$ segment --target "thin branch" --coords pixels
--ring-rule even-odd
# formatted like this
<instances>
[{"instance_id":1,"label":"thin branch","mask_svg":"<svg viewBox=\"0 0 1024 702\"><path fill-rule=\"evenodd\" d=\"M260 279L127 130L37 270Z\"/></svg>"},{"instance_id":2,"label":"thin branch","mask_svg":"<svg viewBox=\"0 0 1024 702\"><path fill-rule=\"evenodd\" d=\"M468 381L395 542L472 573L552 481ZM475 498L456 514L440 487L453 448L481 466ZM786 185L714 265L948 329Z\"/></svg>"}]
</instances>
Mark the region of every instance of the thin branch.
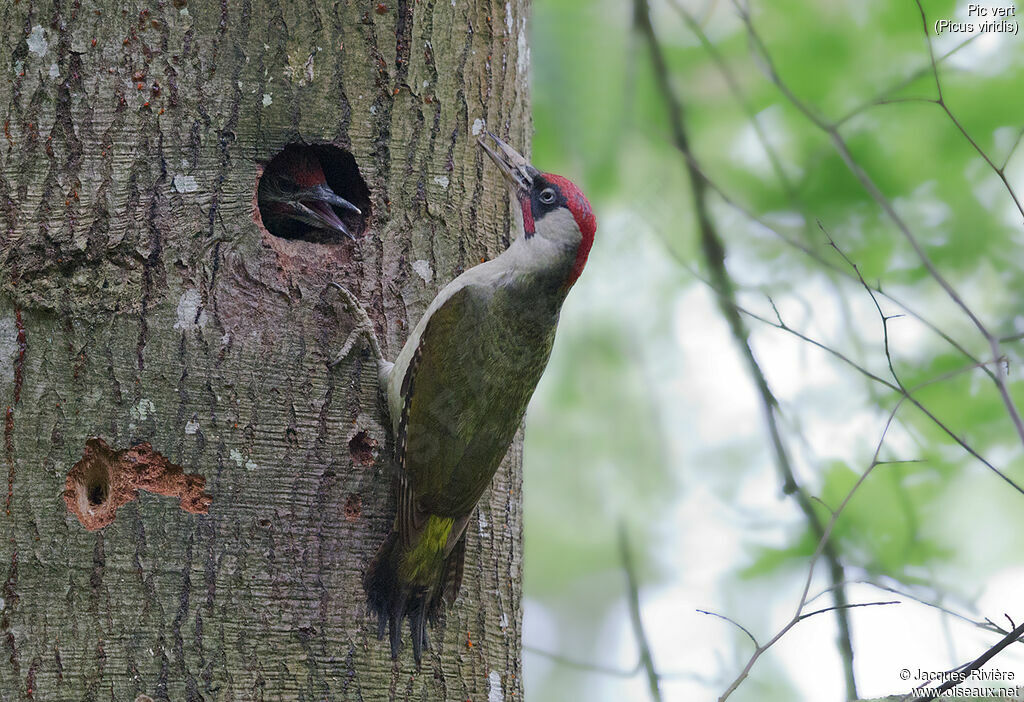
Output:
<instances>
[{"instance_id":1,"label":"thin branch","mask_svg":"<svg viewBox=\"0 0 1024 702\"><path fill-rule=\"evenodd\" d=\"M788 179L774 150L757 120L754 111L724 59L689 12L675 0L669 1L679 13L717 65L731 91L752 122L763 147L768 155L783 188L798 205L796 193ZM685 152L689 167L700 172L709 188L713 190L728 204L788 244L803 252L828 270L846 275L847 273L819 255L816 251L800 242L785 235L730 197L702 170L691 153ZM875 292L884 296L937 334L972 362L979 362L965 348L942 330L900 300L885 292L878 286L873 286ZM920 69L903 81L892 86L878 98L858 108L834 124L836 128L855 114L874 104L918 100L932 102L936 100L926 98L888 99L885 96L908 85L933 69L931 64ZM940 63L951 57L974 41L980 35L976 33L934 61ZM1007 162L1024 134L1023 129L1007 158ZM989 368L984 368L985 373L996 380Z\"/></svg>"},{"instance_id":2,"label":"thin branch","mask_svg":"<svg viewBox=\"0 0 1024 702\"><path fill-rule=\"evenodd\" d=\"M711 611L700 609L695 610L699 613L721 619L731 624L743 632L752 642L757 649L760 645L752 633L744 626L730 617Z\"/></svg>"},{"instance_id":3,"label":"thin branch","mask_svg":"<svg viewBox=\"0 0 1024 702\"><path fill-rule=\"evenodd\" d=\"M925 11L920 0L915 0L921 17L925 40L927 45L931 62L931 68L938 96L937 102L952 122L972 147L987 163L1002 181L1018 210L1024 218L1024 207L1008 180L1003 168L997 166L987 154L976 142L961 123L954 115L945 101L943 94Z\"/></svg>"},{"instance_id":4,"label":"thin branch","mask_svg":"<svg viewBox=\"0 0 1024 702\"><path fill-rule=\"evenodd\" d=\"M987 369L987 365L1002 365L998 362L976 362L924 382L910 389L904 388L879 376L858 363L840 351L797 330L783 322L776 307L772 305L778 321L774 321L737 304L736 309L742 314L764 324L785 332L831 355L872 381L891 390L910 402L937 427L970 455L1018 492L1024 495L1024 488L988 460L936 416L912 394L919 389L948 379L967 370L981 369L991 376L992 372ZM696 277L714 290L713 283L702 277L690 268L686 268Z\"/></svg>"},{"instance_id":5,"label":"thin branch","mask_svg":"<svg viewBox=\"0 0 1024 702\"><path fill-rule=\"evenodd\" d=\"M813 578L815 566L824 549L824 542L831 537L832 532L839 518L854 495L867 478L879 464L879 457L890 428L905 398L900 398L894 406L888 417L875 449L870 465L861 475L844 498L829 521L823 537L810 561L808 574L798 608L793 618L799 618L808 600L808 595Z\"/></svg>"},{"instance_id":6,"label":"thin branch","mask_svg":"<svg viewBox=\"0 0 1024 702\"><path fill-rule=\"evenodd\" d=\"M619 535L620 551L623 567L627 578L628 598L632 627L640 655L639 664L646 673L651 697L654 702L661 702L661 697L659 676L655 668L648 640L643 625L639 600L638 584L634 564L626 530L624 525L620 525Z\"/></svg>"},{"instance_id":7,"label":"thin branch","mask_svg":"<svg viewBox=\"0 0 1024 702\"><path fill-rule=\"evenodd\" d=\"M557 664L583 671L626 679L634 677L643 670L642 664L639 660L633 668L627 670L610 666L583 661L538 647L524 644L522 649L527 652L547 659ZM659 680L678 680L683 679L695 681L707 686L713 685L712 681L693 672L685 671L672 671L664 672L658 671Z\"/></svg>"},{"instance_id":8,"label":"thin branch","mask_svg":"<svg viewBox=\"0 0 1024 702\"><path fill-rule=\"evenodd\" d=\"M930 64L915 71L906 78L894 84L884 91L880 97L862 104L849 112L834 123L837 128L857 115L876 105L886 104L886 97L906 87L915 81L931 72L932 68ZM975 33L965 40L941 56L937 57L936 63L940 64L957 53L983 35L979 33ZM928 102L934 102L934 99L927 99Z\"/></svg>"},{"instance_id":9,"label":"thin branch","mask_svg":"<svg viewBox=\"0 0 1024 702\"><path fill-rule=\"evenodd\" d=\"M863 584L887 592L891 593L960 620L966 623L988 632L1003 635L1007 634L1009 630L1001 627L988 618L977 620L950 608L927 599L910 591L883 584L873 580L865 579L848 580L845 585ZM812 602L830 592L830 588L825 588L808 599L808 603ZM1010 630L1016 626L1011 620ZM939 596L946 593L938 592ZM885 462L879 462L880 466Z\"/></svg>"},{"instance_id":10,"label":"thin branch","mask_svg":"<svg viewBox=\"0 0 1024 702\"><path fill-rule=\"evenodd\" d=\"M851 272L827 259L810 246L779 231L768 222L734 199L706 174L702 172L707 185L728 205L790 246L800 251L817 263L832 272L838 273L856 282L857 278ZM907 314L923 324L971 362L980 363L978 359L963 346L944 331L905 302L888 292L882 289L880 285L869 285L873 291L898 306ZM996 379L993 372L983 365L983 370L994 382ZM692 167L700 170L700 165L688 158Z\"/></svg>"},{"instance_id":11,"label":"thin branch","mask_svg":"<svg viewBox=\"0 0 1024 702\"><path fill-rule=\"evenodd\" d=\"M997 643L976 659L967 665L955 670L966 674L949 679L930 694L916 698L913 702L929 702L947 691L956 687L968 679L972 673L978 670L1011 644L1019 640L1024 634L1024 623L1012 630Z\"/></svg>"},{"instance_id":12,"label":"thin branch","mask_svg":"<svg viewBox=\"0 0 1024 702\"><path fill-rule=\"evenodd\" d=\"M921 389L927 385L945 381L954 375L972 369L968 367L947 373L914 387L901 396L889 414L885 425L877 444L870 464L847 493L827 524L825 532L809 562L808 572L801 598L793 617L780 629L772 639L755 650L740 673L719 699L719 702L724 702L746 678L758 659L802 619L806 605L815 598L809 597L810 589L816 565L824 551L825 545L830 537L838 520L855 494L874 470L885 463L879 457L887 435L898 412L905 400L920 406L909 393ZM827 608L819 611L827 611L831 608Z\"/></svg>"},{"instance_id":13,"label":"thin branch","mask_svg":"<svg viewBox=\"0 0 1024 702\"><path fill-rule=\"evenodd\" d=\"M669 0L669 4L676 10L691 31L698 39L705 50L717 66L733 96L746 114L757 136L782 187L790 199L796 199L796 192L784 170L779 157L766 135L757 114L742 90L737 79L721 54L707 36L701 25L691 13L677 0Z\"/></svg>"},{"instance_id":14,"label":"thin branch","mask_svg":"<svg viewBox=\"0 0 1024 702\"><path fill-rule=\"evenodd\" d=\"M877 461L889 429L899 409L903 405L904 398L900 398L890 413L875 450L871 464L861 475L832 516L826 527L825 532L810 560L807 577L797 610L791 618L776 634L772 639L755 650L739 674L719 698L719 702L725 702L747 677L759 658L801 621L803 610L808 600L808 595L816 564L819 559L839 517L858 489L877 466Z\"/></svg>"},{"instance_id":15,"label":"thin branch","mask_svg":"<svg viewBox=\"0 0 1024 702\"><path fill-rule=\"evenodd\" d=\"M854 271L858 279L870 297L883 323L884 350L890 372L894 381L903 395L907 398L920 410L941 427L941 422L914 397L901 381L895 370L894 363L889 344L888 321L895 317L884 313L872 289L864 279L857 265L842 251L824 228L819 221L819 227L828 239L830 245ZM1002 357L995 355L991 363L995 365L995 383L1002 392L1007 393L1006 399L1009 400L1008 391L1002 379L1003 371ZM1024 490L1000 470L992 469L1009 484L1024 494ZM977 456L973 449L961 439L947 430L947 434L968 451ZM999 352L999 344L993 340L993 353ZM1009 407L1015 409L1013 402L1009 401Z\"/></svg>"},{"instance_id":16,"label":"thin branch","mask_svg":"<svg viewBox=\"0 0 1024 702\"><path fill-rule=\"evenodd\" d=\"M1024 488L986 459L975 449L955 433L939 419L913 395L914 391L925 385L932 384L949 378L951 374L947 374L929 381L912 390L904 390L897 385L880 377L864 368L840 352L790 327L784 323L778 323L743 308L739 307L740 312L763 323L789 333L806 342L832 355L850 366L870 379L900 394L902 398L909 401L950 438L968 453L1018 492L1024 495ZM953 372L953 374L984 365L979 362Z\"/></svg>"},{"instance_id":17,"label":"thin branch","mask_svg":"<svg viewBox=\"0 0 1024 702\"><path fill-rule=\"evenodd\" d=\"M705 27L717 5L718 0L709 0L702 12L699 24L701 27Z\"/></svg>"},{"instance_id":18,"label":"thin branch","mask_svg":"<svg viewBox=\"0 0 1024 702\"><path fill-rule=\"evenodd\" d=\"M848 609L874 606L897 605L903 603L899 601L877 601L879 602L857 603L844 605L843 608ZM830 612L838 608L838 606L832 606L801 614L798 618L801 621L819 614Z\"/></svg>"},{"instance_id":19,"label":"thin branch","mask_svg":"<svg viewBox=\"0 0 1024 702\"><path fill-rule=\"evenodd\" d=\"M1024 127L1019 132L1013 144L1009 150L1000 168L1001 171L1005 172L1010 160L1024 137Z\"/></svg>"},{"instance_id":20,"label":"thin branch","mask_svg":"<svg viewBox=\"0 0 1024 702\"><path fill-rule=\"evenodd\" d=\"M978 621L956 611L937 603L925 599L910 592L868 580L861 580L860 583L869 585L878 589L889 592L914 601L922 605L936 610L946 615L953 617L987 631L1002 634L1007 633L1003 630L1001 630L990 622Z\"/></svg>"},{"instance_id":21,"label":"thin branch","mask_svg":"<svg viewBox=\"0 0 1024 702\"><path fill-rule=\"evenodd\" d=\"M589 672L595 672L614 677L632 678L640 671L641 665L639 661L633 669L627 670L580 661L551 651L524 644L523 650L543 657L565 666Z\"/></svg>"}]
</instances>

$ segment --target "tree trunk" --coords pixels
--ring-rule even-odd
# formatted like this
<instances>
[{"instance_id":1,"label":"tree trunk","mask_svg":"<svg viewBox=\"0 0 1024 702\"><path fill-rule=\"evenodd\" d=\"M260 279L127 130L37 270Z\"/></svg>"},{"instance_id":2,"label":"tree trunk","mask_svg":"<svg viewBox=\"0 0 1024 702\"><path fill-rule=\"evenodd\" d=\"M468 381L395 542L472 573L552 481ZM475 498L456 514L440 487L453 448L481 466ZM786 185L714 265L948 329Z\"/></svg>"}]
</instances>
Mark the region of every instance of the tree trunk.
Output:
<instances>
[{"instance_id":1,"label":"tree trunk","mask_svg":"<svg viewBox=\"0 0 1024 702\"><path fill-rule=\"evenodd\" d=\"M391 359L440 286L508 245L510 205L498 172L484 163L473 135L484 121L524 148L529 134L525 22L528 0L409 0L316 2L151 0L136 5L110 0L9 0L2 5L0 103L7 107L0 147L0 220L3 224L0 317L0 391L6 408L3 451L7 483L0 515L0 700L296 700L502 700L520 696L521 444L517 440L471 525L463 591L417 671L408 645L395 665L367 613L360 576L393 519L391 442L369 351L359 346L339 366L329 366L355 320L328 282L338 280L362 300ZM255 191L262 168L285 144L327 143L351 153L369 190L364 235L357 241L315 242L277 238L255 216Z\"/></svg>"}]
</instances>

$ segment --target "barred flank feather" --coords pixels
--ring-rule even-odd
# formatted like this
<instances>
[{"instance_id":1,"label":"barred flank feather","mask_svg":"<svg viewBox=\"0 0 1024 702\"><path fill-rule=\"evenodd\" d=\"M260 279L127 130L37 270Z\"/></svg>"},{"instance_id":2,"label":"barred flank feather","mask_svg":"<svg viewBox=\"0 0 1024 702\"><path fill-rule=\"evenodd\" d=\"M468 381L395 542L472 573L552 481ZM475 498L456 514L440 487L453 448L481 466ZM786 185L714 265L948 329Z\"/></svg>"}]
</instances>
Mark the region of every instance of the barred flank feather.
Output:
<instances>
[{"instance_id":1,"label":"barred flank feather","mask_svg":"<svg viewBox=\"0 0 1024 702\"><path fill-rule=\"evenodd\" d=\"M443 587L439 589L432 604L435 611L440 608L441 603L438 598L443 597L444 603L449 606L453 605L461 585L463 576L466 546L466 535L464 530L461 536L451 552L446 559L444 567Z\"/></svg>"}]
</instances>

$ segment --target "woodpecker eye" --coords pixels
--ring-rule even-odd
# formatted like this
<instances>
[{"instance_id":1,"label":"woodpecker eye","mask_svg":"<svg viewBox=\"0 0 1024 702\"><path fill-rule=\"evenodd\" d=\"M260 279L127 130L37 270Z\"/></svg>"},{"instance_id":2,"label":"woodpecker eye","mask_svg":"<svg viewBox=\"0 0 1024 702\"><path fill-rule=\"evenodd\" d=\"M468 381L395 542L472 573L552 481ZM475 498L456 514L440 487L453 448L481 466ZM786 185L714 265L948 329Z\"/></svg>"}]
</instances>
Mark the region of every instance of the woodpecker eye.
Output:
<instances>
[{"instance_id":1,"label":"woodpecker eye","mask_svg":"<svg viewBox=\"0 0 1024 702\"><path fill-rule=\"evenodd\" d=\"M543 190L539 197L540 202L546 204L550 204L554 202L556 198L555 191L551 188L547 188Z\"/></svg>"}]
</instances>

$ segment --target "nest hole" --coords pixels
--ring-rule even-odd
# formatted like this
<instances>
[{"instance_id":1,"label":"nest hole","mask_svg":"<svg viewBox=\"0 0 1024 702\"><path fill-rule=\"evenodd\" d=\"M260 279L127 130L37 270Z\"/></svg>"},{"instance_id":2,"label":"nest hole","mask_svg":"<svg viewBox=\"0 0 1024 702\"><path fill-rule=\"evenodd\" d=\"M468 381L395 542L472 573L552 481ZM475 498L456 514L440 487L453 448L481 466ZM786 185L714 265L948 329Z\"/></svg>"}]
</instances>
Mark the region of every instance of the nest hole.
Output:
<instances>
[{"instance_id":1,"label":"nest hole","mask_svg":"<svg viewBox=\"0 0 1024 702\"><path fill-rule=\"evenodd\" d=\"M273 236L316 243L340 243L350 238L357 239L365 234L371 214L370 190L360 173L354 156L350 152L330 144L290 143L268 161L257 184L257 207L264 227Z\"/></svg>"}]
</instances>

